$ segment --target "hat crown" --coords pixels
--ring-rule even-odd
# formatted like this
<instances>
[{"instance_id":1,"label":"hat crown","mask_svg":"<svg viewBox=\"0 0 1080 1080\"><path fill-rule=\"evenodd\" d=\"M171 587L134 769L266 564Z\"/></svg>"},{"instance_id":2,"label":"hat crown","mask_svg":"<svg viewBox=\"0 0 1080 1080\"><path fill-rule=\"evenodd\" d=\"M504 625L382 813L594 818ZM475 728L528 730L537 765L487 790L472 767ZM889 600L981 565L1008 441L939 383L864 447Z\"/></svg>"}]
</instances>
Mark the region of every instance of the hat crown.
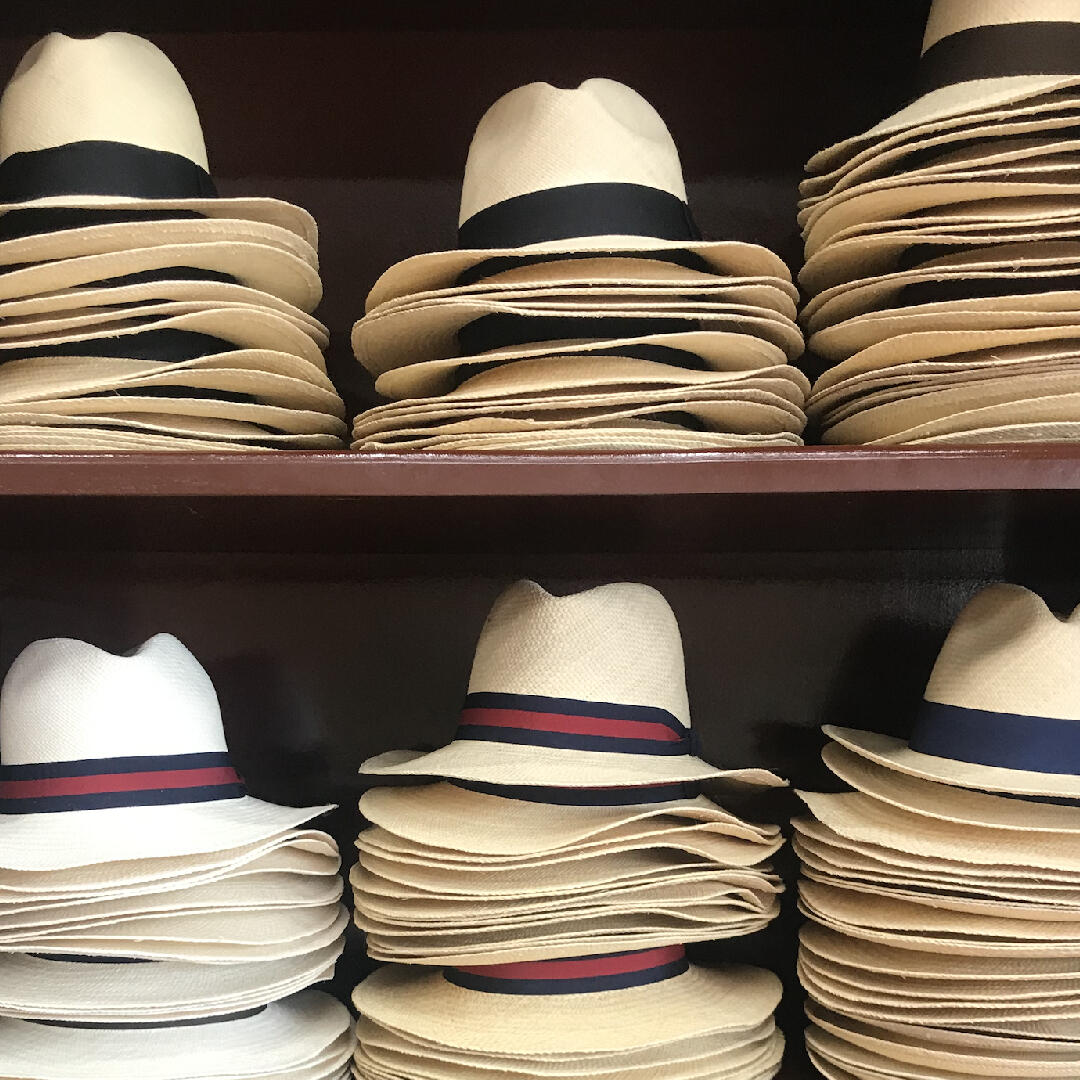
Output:
<instances>
[{"instance_id":1,"label":"hat crown","mask_svg":"<svg viewBox=\"0 0 1080 1080\"><path fill-rule=\"evenodd\" d=\"M157 756L226 751L218 698L208 674L182 643L170 634L157 634L129 655L117 656L85 642L72 639L47 639L32 643L15 659L0 689L0 761L4 766L131 756Z\"/></svg>"},{"instance_id":2,"label":"hat crown","mask_svg":"<svg viewBox=\"0 0 1080 1080\"><path fill-rule=\"evenodd\" d=\"M486 208L515 197L555 188L594 183L634 184L664 191L686 202L686 192L677 148L664 121L648 101L632 89L611 79L589 79L575 89L561 89L539 81L510 91L491 106L478 125L471 144L464 173L459 225Z\"/></svg>"},{"instance_id":3,"label":"hat crown","mask_svg":"<svg viewBox=\"0 0 1080 1080\"><path fill-rule=\"evenodd\" d=\"M150 41L127 33L111 32L89 39L74 39L58 32L47 35L27 51L0 99L0 162L17 153L43 150L86 141L118 142L179 155L208 170L205 145L198 114L186 84L168 57Z\"/></svg>"},{"instance_id":4,"label":"hat crown","mask_svg":"<svg viewBox=\"0 0 1080 1080\"><path fill-rule=\"evenodd\" d=\"M556 598L533 581L520 581L500 594L486 620L477 645L468 692L528 695L665 709L688 728L690 723L681 635L673 611L662 595L650 586L620 582Z\"/></svg>"},{"instance_id":5,"label":"hat crown","mask_svg":"<svg viewBox=\"0 0 1080 1080\"><path fill-rule=\"evenodd\" d=\"M927 701L980 711L1080 721L1080 607L1065 620L1053 614L1039 596L1017 585L991 585L977 594L960 613L943 646L924 694Z\"/></svg>"},{"instance_id":6,"label":"hat crown","mask_svg":"<svg viewBox=\"0 0 1080 1080\"><path fill-rule=\"evenodd\" d=\"M1030 22L1069 22L1080 23L1080 0L934 0L928 19L923 44L924 53L938 42L954 34L979 27Z\"/></svg>"}]
</instances>

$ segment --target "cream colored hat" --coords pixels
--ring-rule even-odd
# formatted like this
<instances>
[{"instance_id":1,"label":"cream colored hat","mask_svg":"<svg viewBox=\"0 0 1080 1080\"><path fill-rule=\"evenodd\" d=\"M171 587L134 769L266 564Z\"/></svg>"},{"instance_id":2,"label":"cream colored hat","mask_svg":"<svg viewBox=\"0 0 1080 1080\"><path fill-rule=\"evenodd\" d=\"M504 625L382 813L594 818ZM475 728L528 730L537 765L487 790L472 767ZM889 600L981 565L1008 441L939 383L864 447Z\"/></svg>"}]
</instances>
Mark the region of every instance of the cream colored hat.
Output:
<instances>
[{"instance_id":1,"label":"cream colored hat","mask_svg":"<svg viewBox=\"0 0 1080 1080\"><path fill-rule=\"evenodd\" d=\"M384 968L361 982L352 997L359 1012L380 1026L447 1047L483 1052L536 1056L592 1054L644 1049L710 1034L730 1033L757 1027L771 1015L780 999L780 981L768 971L745 967L709 969L689 965L681 946L552 962L473 967L421 973L407 968Z\"/></svg>"},{"instance_id":2,"label":"cream colored hat","mask_svg":"<svg viewBox=\"0 0 1080 1080\"><path fill-rule=\"evenodd\" d=\"M555 597L532 581L520 581L499 596L481 632L474 659L464 712L454 741L433 753L390 752L363 763L361 773L439 777L495 784L556 786L653 785L723 776L753 784L782 785L782 781L762 769L719 770L698 759L691 729L681 639L673 611L658 591L644 585L615 583L565 597Z\"/></svg>"},{"instance_id":3,"label":"cream colored hat","mask_svg":"<svg viewBox=\"0 0 1080 1080\"><path fill-rule=\"evenodd\" d=\"M280 833L332 807L283 808L249 797L230 763L216 694L208 675L177 638L160 633L128 656L115 656L79 640L49 639L29 645L14 662L0 692L0 863L13 870L50 870L102 862L194 854L240 847Z\"/></svg>"},{"instance_id":4,"label":"cream colored hat","mask_svg":"<svg viewBox=\"0 0 1080 1080\"><path fill-rule=\"evenodd\" d=\"M316 245L315 221L303 209L272 199L223 199L216 197L197 111L183 79L166 56L150 41L124 33L107 33L91 39L77 39L53 32L27 51L0 100L0 230L6 235L44 233L102 219L105 212L115 215L111 220L141 222L149 209L161 217L233 218L276 225ZM101 211L94 218L78 211Z\"/></svg>"},{"instance_id":5,"label":"cream colored hat","mask_svg":"<svg viewBox=\"0 0 1080 1080\"><path fill-rule=\"evenodd\" d=\"M1022 103L1034 98L1074 88L1080 81L1080 7L1075 0L935 0L929 15L918 73L919 95L913 102L862 135L844 141L816 155L807 166L812 173L826 172L868 145L905 130L933 128L965 114Z\"/></svg>"},{"instance_id":6,"label":"cream colored hat","mask_svg":"<svg viewBox=\"0 0 1080 1080\"><path fill-rule=\"evenodd\" d=\"M1080 613L1061 619L1035 594L1016 585L994 585L979 592L958 616L936 662L911 741L827 726L824 732L850 750L884 766L922 778L963 787L1016 794L1080 798L1080 666L1075 662L1080 648Z\"/></svg>"},{"instance_id":7,"label":"cream colored hat","mask_svg":"<svg viewBox=\"0 0 1080 1080\"><path fill-rule=\"evenodd\" d=\"M599 254L633 257L667 263L728 275L790 277L780 258L762 248L737 242L711 243L702 241L690 213L677 149L664 122L649 103L629 87L607 79L591 79L572 90L537 82L517 88L499 99L481 119L471 144L464 176L459 223L459 250L417 256L391 267L376 284L367 300L368 311L393 298L491 277L521 263L554 262L572 265L581 256L595 260Z\"/></svg>"},{"instance_id":8,"label":"cream colored hat","mask_svg":"<svg viewBox=\"0 0 1080 1080\"><path fill-rule=\"evenodd\" d=\"M297 1072L317 1065L326 1070L320 1075L331 1076L347 1062L352 1049L349 1012L340 1003L322 992L311 990L238 1017L223 1017L198 1026L197 1031L186 1025L141 1030L56 1026L15 1019L0 1019L0 1070L5 1076L42 1080L100 1080L104 1077L146 1080L178 1080L202 1076L233 1080L279 1077L285 1080Z\"/></svg>"}]
</instances>

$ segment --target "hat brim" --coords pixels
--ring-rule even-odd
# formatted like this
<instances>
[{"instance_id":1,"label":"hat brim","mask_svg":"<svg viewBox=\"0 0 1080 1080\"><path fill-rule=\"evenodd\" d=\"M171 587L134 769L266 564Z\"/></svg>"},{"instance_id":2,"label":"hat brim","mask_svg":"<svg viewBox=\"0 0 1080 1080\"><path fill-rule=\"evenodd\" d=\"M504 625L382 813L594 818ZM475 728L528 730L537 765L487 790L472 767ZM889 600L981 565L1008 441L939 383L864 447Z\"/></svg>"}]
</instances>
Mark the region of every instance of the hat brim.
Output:
<instances>
[{"instance_id":1,"label":"hat brim","mask_svg":"<svg viewBox=\"0 0 1080 1080\"><path fill-rule=\"evenodd\" d=\"M101 281L150 271L189 268L226 274L245 286L271 294L306 312L312 312L321 300L322 290L318 270L288 251L262 244L230 241L154 246L33 264L0 274L0 301L29 298L59 290L90 286Z\"/></svg>"},{"instance_id":2,"label":"hat brim","mask_svg":"<svg viewBox=\"0 0 1080 1080\"><path fill-rule=\"evenodd\" d=\"M277 226L295 234L314 248L318 243L318 231L316 221L309 212L298 206L277 199L261 197L214 198L204 199L157 199L135 198L112 195L57 195L16 203L0 204L0 215L17 211L61 209L112 210L151 210L164 213L170 211L198 214L205 218L228 218Z\"/></svg>"},{"instance_id":3,"label":"hat brim","mask_svg":"<svg viewBox=\"0 0 1080 1080\"><path fill-rule=\"evenodd\" d=\"M353 1001L358 1010L377 1024L447 1046L480 1052L534 1055L620 1051L648 1048L708 1034L720 1034L757 1027L771 1015L780 1001L781 987L776 975L760 969L734 966L722 969L692 968L679 976L646 986L588 994L518 996L481 993L452 984L439 972L419 972L398 968L384 968L365 979L354 991Z\"/></svg>"},{"instance_id":4,"label":"hat brim","mask_svg":"<svg viewBox=\"0 0 1080 1080\"><path fill-rule=\"evenodd\" d=\"M721 770L693 756L637 755L559 749L477 741L455 741L432 752L392 751L369 759L360 766L360 774L421 776L517 786L642 786L717 778L739 781L753 786L782 787L786 782L770 772L760 769Z\"/></svg>"},{"instance_id":5,"label":"hat brim","mask_svg":"<svg viewBox=\"0 0 1080 1080\"><path fill-rule=\"evenodd\" d=\"M259 963L220 965L197 964L174 961L124 965L121 973L112 965L73 967L72 963L20 953L0 954L0 1016L27 1019L76 1020L105 1023L167 1022L235 1012L269 1003L331 978L343 947L343 939L306 955Z\"/></svg>"},{"instance_id":6,"label":"hat brim","mask_svg":"<svg viewBox=\"0 0 1080 1080\"><path fill-rule=\"evenodd\" d=\"M7 870L34 871L60 870L100 863L196 855L238 848L263 841L334 809L332 804L300 808L281 806L246 796L240 798L198 803L100 809L17 815L0 815L0 827L5 839L0 849L0 867Z\"/></svg>"},{"instance_id":7,"label":"hat brim","mask_svg":"<svg viewBox=\"0 0 1080 1080\"><path fill-rule=\"evenodd\" d=\"M847 749L878 764L915 777L960 787L1011 794L1055 797L1080 798L1080 776L1052 774L973 764L924 754L912 750L903 740L874 733L826 725L823 732Z\"/></svg>"},{"instance_id":8,"label":"hat brim","mask_svg":"<svg viewBox=\"0 0 1080 1080\"><path fill-rule=\"evenodd\" d=\"M931 131L952 124L961 123L966 116L992 111L1008 111L1008 107L1019 105L1031 99L1074 88L1080 85L1080 76L1018 75L1007 77L965 81L936 89L921 96L864 133L841 141L813 156L807 164L808 172L819 174L837 168L856 154L901 133L909 135L924 130Z\"/></svg>"},{"instance_id":9,"label":"hat brim","mask_svg":"<svg viewBox=\"0 0 1080 1080\"><path fill-rule=\"evenodd\" d=\"M637 236L598 236L531 245L517 248L467 249L429 253L414 256L392 266L377 280L367 299L366 310L370 311L389 300L408 295L453 287L463 273L490 260L515 257L591 254L615 256L639 253L648 256L670 252L685 252L699 255L717 275L743 277L790 277L787 267L776 254L760 246L734 241L713 242L703 241L672 242Z\"/></svg>"},{"instance_id":10,"label":"hat brim","mask_svg":"<svg viewBox=\"0 0 1080 1080\"><path fill-rule=\"evenodd\" d=\"M196 1036L189 1028L157 1029L152 1031L63 1028L12 1019L0 1020L0 1072L9 1077L34 1077L43 1080L99 1080L104 1074L142 1080L174 1080L178 1077L203 1076L223 1078L264 1077L299 1069L311 1062L326 1060L328 1073L334 1066L327 1053L342 1040L343 1062L347 1060L352 1048L342 1037L349 1031L350 1019L346 1008L328 995L314 989L269 1005L255 1016L201 1026Z\"/></svg>"},{"instance_id":11,"label":"hat brim","mask_svg":"<svg viewBox=\"0 0 1080 1080\"><path fill-rule=\"evenodd\" d=\"M299 435L275 436L254 432L247 438L213 439L177 434L172 435L141 430L134 425L124 431L114 431L77 422L59 429L33 424L23 424L0 427L0 445L4 450L40 453L91 453L95 454L225 452L235 453L274 450L314 451L342 449L342 442L337 436L321 435ZM108 426L121 426L118 421Z\"/></svg>"},{"instance_id":12,"label":"hat brim","mask_svg":"<svg viewBox=\"0 0 1080 1080\"><path fill-rule=\"evenodd\" d=\"M444 783L415 788L380 787L371 789L360 798L360 811L367 820L393 833L432 847L494 855L525 855L601 841L610 830L630 826L648 832L653 818L676 818L689 823L706 823L753 844L777 837L777 827L752 827L703 796L638 806L564 806L515 800L468 790ZM490 830L491 815L497 815L501 823L499 831Z\"/></svg>"}]
</instances>

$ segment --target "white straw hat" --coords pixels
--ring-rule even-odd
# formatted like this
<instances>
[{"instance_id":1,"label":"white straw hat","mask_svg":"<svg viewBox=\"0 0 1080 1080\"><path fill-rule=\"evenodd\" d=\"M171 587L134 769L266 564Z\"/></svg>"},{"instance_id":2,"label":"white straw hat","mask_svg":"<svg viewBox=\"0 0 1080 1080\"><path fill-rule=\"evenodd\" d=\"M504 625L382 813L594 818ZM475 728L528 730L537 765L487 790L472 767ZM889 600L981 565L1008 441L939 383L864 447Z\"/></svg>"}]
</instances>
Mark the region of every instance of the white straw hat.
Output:
<instances>
[{"instance_id":1,"label":"white straw hat","mask_svg":"<svg viewBox=\"0 0 1080 1080\"><path fill-rule=\"evenodd\" d=\"M755 245L734 242L712 243L702 241L690 213L677 149L664 122L650 104L631 88L608 79L591 79L572 90L537 82L520 87L501 97L481 119L471 144L464 176L459 223L459 250L420 255L389 268L368 296L367 310L396 297L447 287L500 273L522 262L562 262L553 272L555 276L577 257L607 253L657 261L662 274L665 261L720 274L789 276L780 258Z\"/></svg>"},{"instance_id":2,"label":"white straw hat","mask_svg":"<svg viewBox=\"0 0 1080 1080\"><path fill-rule=\"evenodd\" d=\"M34 225L50 231L80 218L70 211L154 211L161 217L235 218L278 225L315 245L317 237L314 220L302 209L274 199L219 199L211 179L198 113L181 76L161 50L147 40L124 33L108 33L89 39L76 39L55 32L38 41L25 55L0 100L0 215L31 211Z\"/></svg>"},{"instance_id":3,"label":"white straw hat","mask_svg":"<svg viewBox=\"0 0 1080 1080\"><path fill-rule=\"evenodd\" d=\"M13 870L51 870L117 860L189 855L241 847L276 835L328 810L330 806L295 808L278 806L249 797L229 760L217 697L207 673L175 637L159 633L130 655L118 657L79 640L59 639L41 640L27 647L14 662L0 692L0 864Z\"/></svg>"},{"instance_id":4,"label":"white straw hat","mask_svg":"<svg viewBox=\"0 0 1080 1080\"><path fill-rule=\"evenodd\" d=\"M533 581L520 581L501 594L486 620L477 645L462 720L452 743L428 754L396 751L373 758L361 765L361 773L439 777L513 786L645 786L722 776L752 784L781 786L783 782L763 769L719 770L698 758L691 728L681 639L673 611L659 592L642 584L610 584L565 597L554 597Z\"/></svg>"},{"instance_id":5,"label":"white straw hat","mask_svg":"<svg viewBox=\"0 0 1080 1080\"><path fill-rule=\"evenodd\" d=\"M327 1077L347 1061L352 1049L349 1033L350 1021L346 1007L322 992L310 990L236 1018L225 1017L202 1023L137 1030L120 1027L68 1026L13 1019L0 1019L0 1071L4 1076L29 1080L183 1080L210 1077L226 1080L283 1076L315 1064L324 1066Z\"/></svg>"},{"instance_id":6,"label":"white straw hat","mask_svg":"<svg viewBox=\"0 0 1080 1080\"><path fill-rule=\"evenodd\" d=\"M902 131L936 127L965 114L1016 104L1080 85L1080 6L1073 0L934 0L927 25L918 75L918 95L915 100L862 135L837 144L813 157L808 167L814 174L827 171L867 146Z\"/></svg>"},{"instance_id":7,"label":"white straw hat","mask_svg":"<svg viewBox=\"0 0 1080 1080\"><path fill-rule=\"evenodd\" d=\"M542 1056L556 1054L593 1054L655 1047L712 1033L721 1034L757 1027L771 1015L780 999L780 982L771 972L745 967L709 969L688 965L682 947L673 947L549 962L473 967L431 973L387 966L367 978L355 989L352 1000L361 1013L381 1026L445 1046L483 1052Z\"/></svg>"},{"instance_id":8,"label":"white straw hat","mask_svg":"<svg viewBox=\"0 0 1080 1080\"><path fill-rule=\"evenodd\" d=\"M937 659L911 739L907 742L887 736L826 726L824 732L848 749L886 767L921 778L964 787L1023 795L1080 798L1080 664L1080 609L1067 618L1056 617L1037 595L1017 585L990 585L976 595L958 616Z\"/></svg>"}]
</instances>

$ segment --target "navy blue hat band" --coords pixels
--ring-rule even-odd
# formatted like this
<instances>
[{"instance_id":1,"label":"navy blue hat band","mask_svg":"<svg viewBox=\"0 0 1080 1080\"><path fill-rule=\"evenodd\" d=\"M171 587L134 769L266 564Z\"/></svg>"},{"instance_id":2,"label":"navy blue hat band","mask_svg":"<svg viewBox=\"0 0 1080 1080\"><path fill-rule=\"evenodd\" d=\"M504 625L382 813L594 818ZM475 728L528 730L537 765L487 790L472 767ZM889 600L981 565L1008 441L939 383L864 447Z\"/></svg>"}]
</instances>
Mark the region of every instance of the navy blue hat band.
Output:
<instances>
[{"instance_id":1,"label":"navy blue hat band","mask_svg":"<svg viewBox=\"0 0 1080 1080\"><path fill-rule=\"evenodd\" d=\"M920 708L909 744L912 750L924 754L979 765L1055 775L1080 775L1080 720L995 712L924 701Z\"/></svg>"}]
</instances>

